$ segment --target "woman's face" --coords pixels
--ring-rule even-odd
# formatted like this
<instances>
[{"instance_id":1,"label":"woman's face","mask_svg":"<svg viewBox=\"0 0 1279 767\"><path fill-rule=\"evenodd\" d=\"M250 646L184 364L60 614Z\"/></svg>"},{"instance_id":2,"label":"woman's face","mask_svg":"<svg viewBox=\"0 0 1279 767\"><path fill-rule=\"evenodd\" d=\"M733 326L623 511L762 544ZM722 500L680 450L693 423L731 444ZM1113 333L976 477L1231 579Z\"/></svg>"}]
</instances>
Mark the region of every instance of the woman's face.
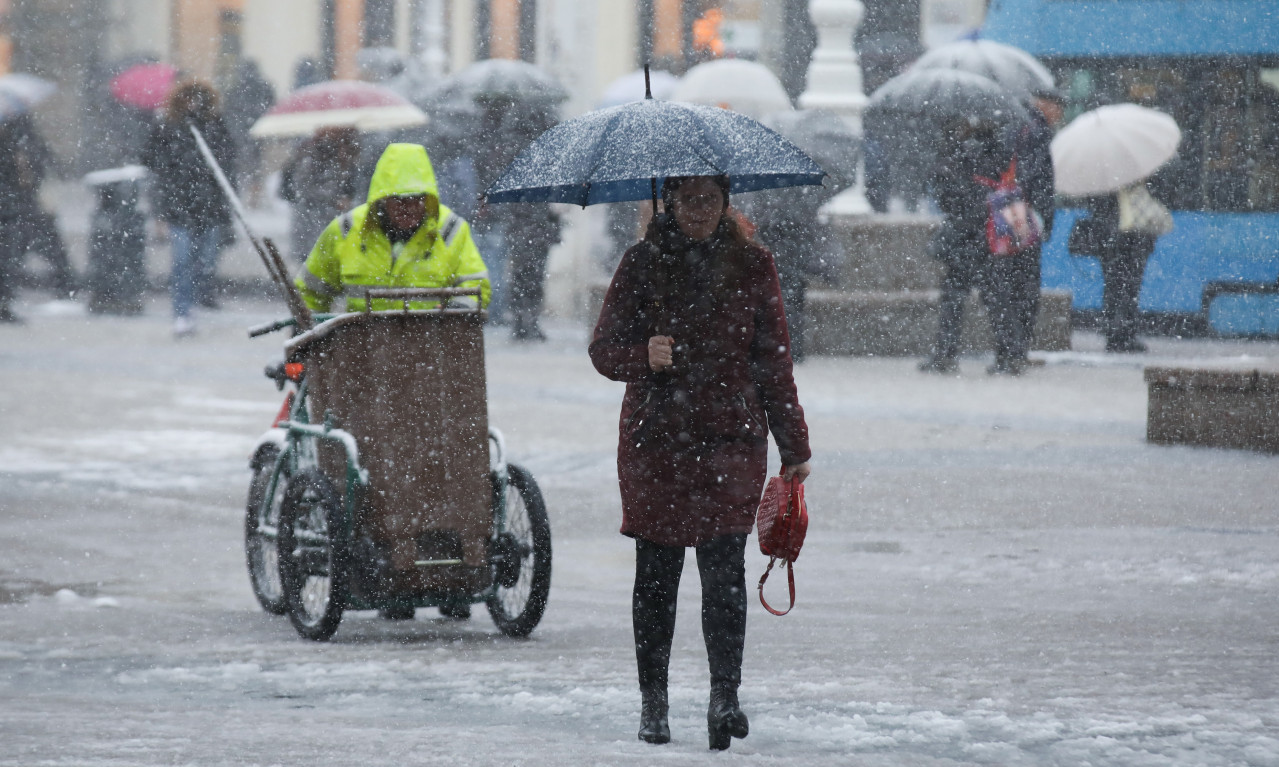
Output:
<instances>
[{"instance_id":1,"label":"woman's face","mask_svg":"<svg viewBox=\"0 0 1279 767\"><path fill-rule=\"evenodd\" d=\"M719 225L724 209L724 198L719 186L710 177L699 177L684 182L675 191L673 197L672 213L681 232L692 240L703 240L711 236Z\"/></svg>"}]
</instances>

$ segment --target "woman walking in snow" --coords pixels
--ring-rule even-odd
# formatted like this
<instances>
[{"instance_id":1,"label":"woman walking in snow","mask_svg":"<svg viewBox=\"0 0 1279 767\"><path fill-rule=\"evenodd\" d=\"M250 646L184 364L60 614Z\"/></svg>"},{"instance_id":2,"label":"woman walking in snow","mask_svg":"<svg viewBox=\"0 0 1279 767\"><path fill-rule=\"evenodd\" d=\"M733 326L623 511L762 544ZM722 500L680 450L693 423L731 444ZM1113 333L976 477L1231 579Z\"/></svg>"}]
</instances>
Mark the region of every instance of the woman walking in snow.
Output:
<instances>
[{"instance_id":1,"label":"woman walking in snow","mask_svg":"<svg viewBox=\"0 0 1279 767\"><path fill-rule=\"evenodd\" d=\"M728 210L728 177L669 178L661 191L667 213L655 217L643 241L625 252L606 296L589 351L599 373L627 384L620 420L618 467L623 510L622 533L636 540L636 572L633 595L633 624L642 706L639 738L651 743L669 742L667 679L679 581L687 547L695 548L702 585L702 627L709 660L711 688L707 719L710 747L720 751L748 733L748 721L738 702L747 605L743 554L767 471L767 434L773 433L787 476L809 475L807 429L793 379L789 337L773 256L745 236Z\"/></svg>"},{"instance_id":2,"label":"woman walking in snow","mask_svg":"<svg viewBox=\"0 0 1279 767\"><path fill-rule=\"evenodd\" d=\"M196 329L190 312L195 302L216 309L213 287L218 257L231 216L229 204L207 164L190 129L198 128L223 169L232 169L235 156L232 140L218 110L216 92L206 83L190 81L177 86L169 98L164 118L154 129L144 150L142 162L153 174L152 207L157 217L168 225L172 246L171 293L176 337L190 336Z\"/></svg>"}]
</instances>

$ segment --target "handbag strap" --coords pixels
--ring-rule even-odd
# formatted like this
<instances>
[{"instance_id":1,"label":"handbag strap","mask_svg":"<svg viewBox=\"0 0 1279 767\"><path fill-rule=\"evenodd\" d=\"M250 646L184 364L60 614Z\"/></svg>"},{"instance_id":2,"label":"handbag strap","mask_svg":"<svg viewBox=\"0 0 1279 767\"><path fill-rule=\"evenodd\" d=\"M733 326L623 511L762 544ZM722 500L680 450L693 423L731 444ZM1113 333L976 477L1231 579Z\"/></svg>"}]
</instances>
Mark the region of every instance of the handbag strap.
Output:
<instances>
[{"instance_id":1,"label":"handbag strap","mask_svg":"<svg viewBox=\"0 0 1279 767\"><path fill-rule=\"evenodd\" d=\"M788 581L790 602L786 610L782 611L775 610L766 600L763 591L765 583L777 559L776 557L771 557L768 565L758 584L759 595L761 603L767 611L774 615L781 616L790 612L795 603L795 587L793 571L793 563L783 560L785 566L788 572Z\"/></svg>"}]
</instances>

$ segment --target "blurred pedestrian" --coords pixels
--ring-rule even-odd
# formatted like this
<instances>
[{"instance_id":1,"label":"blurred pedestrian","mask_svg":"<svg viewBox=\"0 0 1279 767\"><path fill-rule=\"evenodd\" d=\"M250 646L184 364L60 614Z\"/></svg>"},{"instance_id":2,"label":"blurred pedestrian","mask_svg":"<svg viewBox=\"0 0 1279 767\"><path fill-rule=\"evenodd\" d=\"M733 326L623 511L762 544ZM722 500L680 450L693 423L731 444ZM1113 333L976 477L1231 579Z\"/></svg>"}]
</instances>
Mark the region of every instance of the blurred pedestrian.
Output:
<instances>
[{"instance_id":1,"label":"blurred pedestrian","mask_svg":"<svg viewBox=\"0 0 1279 767\"><path fill-rule=\"evenodd\" d=\"M68 298L77 288L77 281L70 265L66 247L57 226L56 218L42 207L40 200L40 189L53 161L53 156L29 114L21 114L0 124L0 247L4 252L3 278L5 297L0 297L0 301L6 302L23 278L25 255L32 252L42 257L48 265L48 285L55 295Z\"/></svg>"},{"instance_id":2,"label":"blurred pedestrian","mask_svg":"<svg viewBox=\"0 0 1279 767\"><path fill-rule=\"evenodd\" d=\"M489 317L492 324L505 325L513 321L512 284L515 268L523 269L522 285L529 286L535 281L540 284L545 267L544 249L559 239L559 219L544 202L518 205L481 205L476 213L475 238L489 268L493 289ZM481 113L477 122L478 128L468 141L480 190L487 189L525 147L557 122L557 105L548 103L525 103L505 97L485 97L476 100ZM519 301L531 297L540 304L541 296L526 292ZM518 268L512 261L517 258L522 259Z\"/></svg>"},{"instance_id":3,"label":"blurred pedestrian","mask_svg":"<svg viewBox=\"0 0 1279 767\"><path fill-rule=\"evenodd\" d=\"M838 282L838 268L843 260L843 250L829 224L822 221L817 210L833 196L826 186L801 186L763 192L743 198L741 213L748 218L756 239L774 254L791 341L791 357L796 364L806 357L805 347L807 290L811 280L818 279L830 283Z\"/></svg>"},{"instance_id":4,"label":"blurred pedestrian","mask_svg":"<svg viewBox=\"0 0 1279 767\"><path fill-rule=\"evenodd\" d=\"M623 516L621 532L635 539L636 567L632 605L634 637L642 705L639 739L652 743L668 743L668 672L679 582L687 547L695 547L702 588L702 628L709 661L711 688L707 719L710 748L719 750L749 733L748 721L738 701L746 623L744 552L767 471L768 433L774 434L786 475L803 479L810 473L807 429L793 379L788 330L772 255L746 237L728 210L728 177L667 178L662 191L666 211L653 220L644 239L624 254L606 296L588 353L602 375L627 384L621 412L618 463Z\"/></svg>"},{"instance_id":5,"label":"blurred pedestrian","mask_svg":"<svg viewBox=\"0 0 1279 767\"><path fill-rule=\"evenodd\" d=\"M1038 215L1042 225L1040 240L1016 255L1005 257L1013 260L1004 273L1009 283L999 287L1006 298L1005 319L1009 335L1008 346L1001 361L997 352L995 372L1017 375L1027 365L1040 303L1041 287L1041 245L1051 237L1055 211L1055 177L1050 148L1051 142L1063 115L1063 98L1054 88L1036 90L1031 100L1027 124L1012 127L1008 139L1014 148L1016 160L1016 179L1028 205Z\"/></svg>"},{"instance_id":6,"label":"blurred pedestrian","mask_svg":"<svg viewBox=\"0 0 1279 767\"><path fill-rule=\"evenodd\" d=\"M1150 194L1143 180L1112 194L1090 197L1084 202L1089 216L1077 222L1069 240L1069 248L1073 253L1098 257L1103 279L1102 325L1106 351L1112 353L1140 353L1146 351L1146 345L1137 338L1140 291L1147 261L1152 254L1158 237L1172 230L1173 220L1167 209Z\"/></svg>"},{"instance_id":7,"label":"blurred pedestrian","mask_svg":"<svg viewBox=\"0 0 1279 767\"><path fill-rule=\"evenodd\" d=\"M290 238L290 253L296 259L305 260L322 231L333 219L354 206L358 193L358 162L360 157L359 134L353 127L331 127L321 129L300 145L283 170L279 196L292 204L292 216Z\"/></svg>"},{"instance_id":8,"label":"blurred pedestrian","mask_svg":"<svg viewBox=\"0 0 1279 767\"><path fill-rule=\"evenodd\" d=\"M507 217L506 241L509 249L509 287L508 306L512 328L512 339L520 341L542 341L546 338L540 327L540 318L544 303L546 269L551 246L559 242L561 228L560 217L546 204L518 203L504 206Z\"/></svg>"},{"instance_id":9,"label":"blurred pedestrian","mask_svg":"<svg viewBox=\"0 0 1279 767\"><path fill-rule=\"evenodd\" d=\"M239 61L234 80L227 90L223 112L226 125L236 150L236 167L226 169L228 173L234 172L239 187L247 190L247 196L251 204L259 197L262 181L260 148L257 141L249 135L250 128L275 102L275 93L272 85L263 75L256 61L249 59Z\"/></svg>"},{"instance_id":10,"label":"blurred pedestrian","mask_svg":"<svg viewBox=\"0 0 1279 767\"><path fill-rule=\"evenodd\" d=\"M932 195L945 218L932 243L933 254L945 267L940 291L938 336L932 355L919 366L922 372L947 373L956 372L963 324L964 305L973 288L978 288L990 321L995 347L995 363L987 369L993 375L1018 375L1025 370L1029 338L1027 319L1028 292L1038 293L1038 250L997 257L993 256L987 237L987 221L991 214L987 197L990 190L980 179L999 179L1009 166L1013 153L992 125L960 119L945 127L943 146L932 177Z\"/></svg>"},{"instance_id":11,"label":"blurred pedestrian","mask_svg":"<svg viewBox=\"0 0 1279 767\"><path fill-rule=\"evenodd\" d=\"M168 226L172 251L172 265L170 283L175 336L184 337L196 332L191 312L195 302L207 308L218 308L214 288L218 255L230 222L230 207L213 173L209 168L190 129L192 125L199 130L222 169L234 167L235 151L231 137L219 112L217 94L209 85L199 81L187 81L178 85L170 95L163 119L153 130L143 154L143 164L153 173L152 208L158 218Z\"/></svg>"},{"instance_id":12,"label":"blurred pedestrian","mask_svg":"<svg viewBox=\"0 0 1279 767\"><path fill-rule=\"evenodd\" d=\"M810 281L817 278L830 283L837 280L836 266L842 259L842 250L829 224L821 222L814 211L813 215L804 217L776 218L759 224L755 237L774 253L791 341L791 355L794 362L802 362L807 357L805 335L807 331L807 292Z\"/></svg>"}]
</instances>

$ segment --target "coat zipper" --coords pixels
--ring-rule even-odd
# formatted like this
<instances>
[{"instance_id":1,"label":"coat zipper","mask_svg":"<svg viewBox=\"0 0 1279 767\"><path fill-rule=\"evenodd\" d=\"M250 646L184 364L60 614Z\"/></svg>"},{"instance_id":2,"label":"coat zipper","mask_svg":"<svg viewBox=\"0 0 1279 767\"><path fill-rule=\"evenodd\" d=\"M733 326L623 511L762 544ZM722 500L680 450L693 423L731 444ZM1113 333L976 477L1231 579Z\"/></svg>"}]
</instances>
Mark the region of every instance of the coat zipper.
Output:
<instances>
[{"instance_id":1,"label":"coat zipper","mask_svg":"<svg viewBox=\"0 0 1279 767\"><path fill-rule=\"evenodd\" d=\"M760 422L758 418L754 416L753 412L749 407L743 394L738 393L737 397L748 417L760 428L766 431L767 429L766 425Z\"/></svg>"}]
</instances>

